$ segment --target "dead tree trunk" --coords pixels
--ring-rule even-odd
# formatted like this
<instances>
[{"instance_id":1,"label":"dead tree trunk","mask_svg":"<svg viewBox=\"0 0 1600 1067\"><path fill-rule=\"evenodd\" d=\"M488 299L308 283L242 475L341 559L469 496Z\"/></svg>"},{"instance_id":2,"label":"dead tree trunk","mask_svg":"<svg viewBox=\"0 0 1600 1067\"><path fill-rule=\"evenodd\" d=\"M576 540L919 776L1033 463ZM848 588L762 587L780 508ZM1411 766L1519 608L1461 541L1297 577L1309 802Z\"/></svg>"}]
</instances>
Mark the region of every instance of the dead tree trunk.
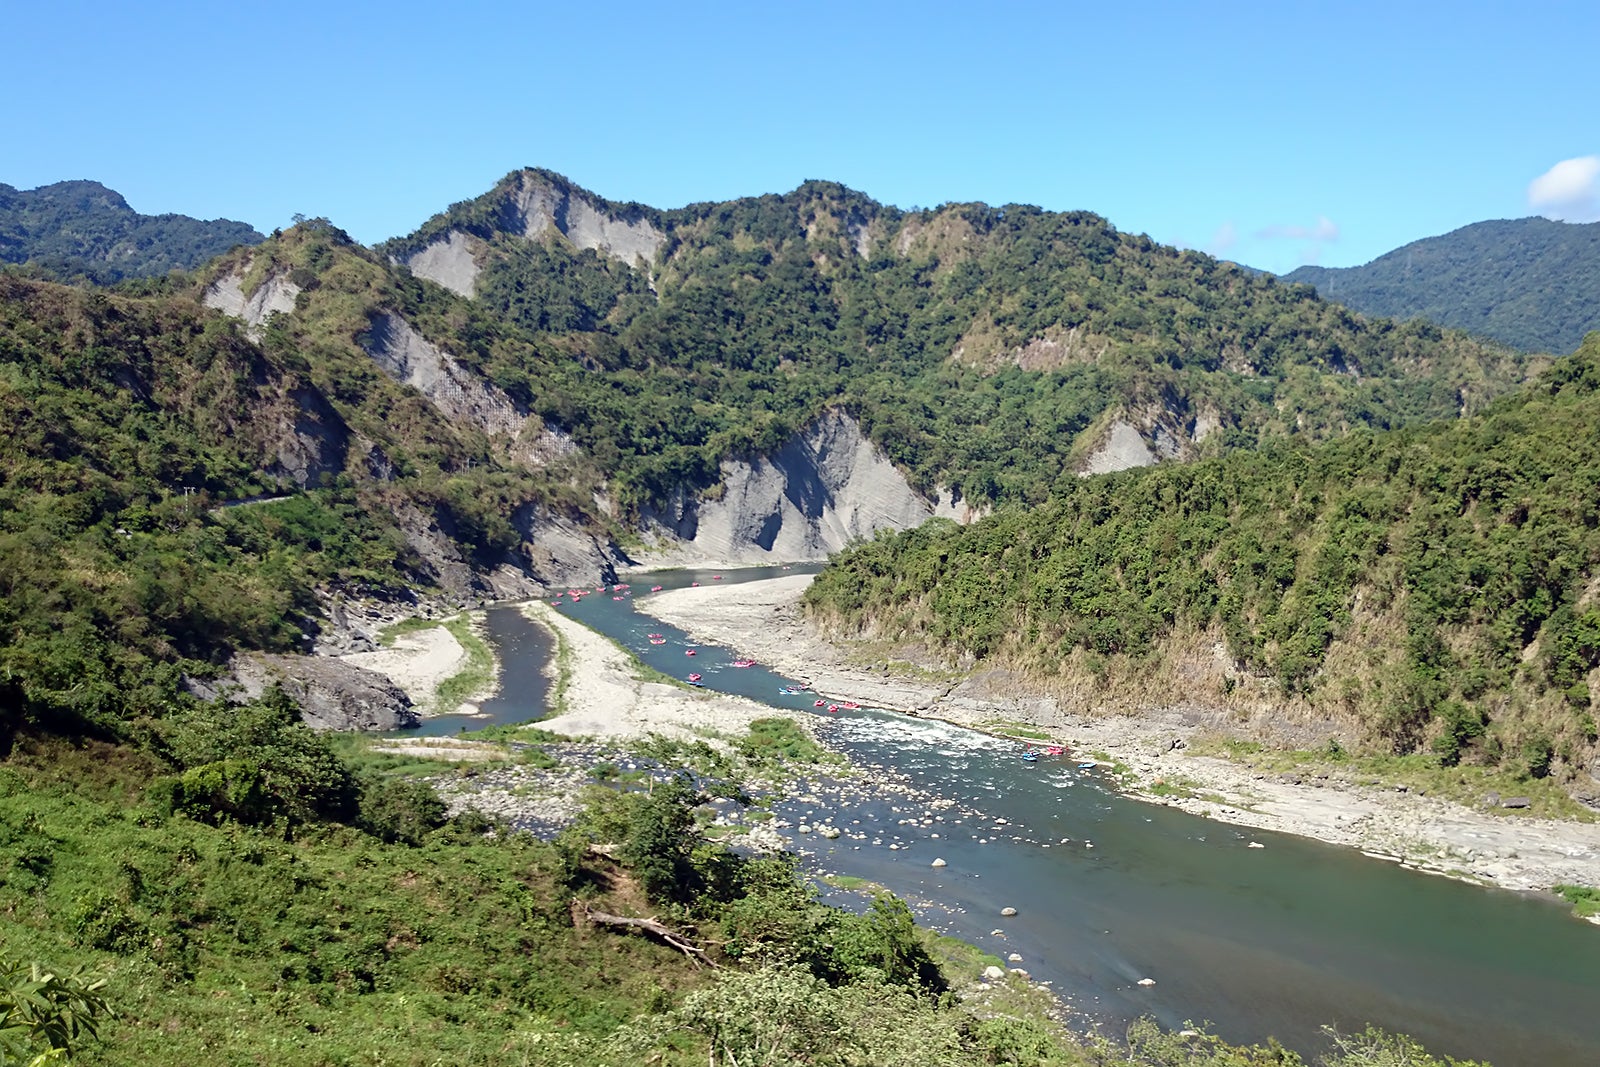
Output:
<instances>
[{"instance_id":1,"label":"dead tree trunk","mask_svg":"<svg viewBox=\"0 0 1600 1067\"><path fill-rule=\"evenodd\" d=\"M719 967L703 950L655 919L635 918L614 915L594 910L581 900L573 898L572 909L575 921L581 916L583 920L595 925L640 930L683 952L698 966L702 964L715 968Z\"/></svg>"}]
</instances>

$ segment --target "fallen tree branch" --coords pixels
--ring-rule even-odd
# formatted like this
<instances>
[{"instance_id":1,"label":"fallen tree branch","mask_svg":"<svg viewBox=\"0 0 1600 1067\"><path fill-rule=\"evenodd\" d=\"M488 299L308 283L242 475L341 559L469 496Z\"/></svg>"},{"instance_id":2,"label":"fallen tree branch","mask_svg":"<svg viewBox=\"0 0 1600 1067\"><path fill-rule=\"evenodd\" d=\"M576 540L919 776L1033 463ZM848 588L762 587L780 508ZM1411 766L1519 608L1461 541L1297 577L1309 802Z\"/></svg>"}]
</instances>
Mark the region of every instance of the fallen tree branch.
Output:
<instances>
[{"instance_id":1,"label":"fallen tree branch","mask_svg":"<svg viewBox=\"0 0 1600 1067\"><path fill-rule=\"evenodd\" d=\"M575 919L581 913L582 917L592 924L603 926L642 930L669 945L683 952L698 966L702 964L717 969L718 965L701 949L653 918L648 919L619 916L594 910L581 900L573 898L572 907Z\"/></svg>"}]
</instances>

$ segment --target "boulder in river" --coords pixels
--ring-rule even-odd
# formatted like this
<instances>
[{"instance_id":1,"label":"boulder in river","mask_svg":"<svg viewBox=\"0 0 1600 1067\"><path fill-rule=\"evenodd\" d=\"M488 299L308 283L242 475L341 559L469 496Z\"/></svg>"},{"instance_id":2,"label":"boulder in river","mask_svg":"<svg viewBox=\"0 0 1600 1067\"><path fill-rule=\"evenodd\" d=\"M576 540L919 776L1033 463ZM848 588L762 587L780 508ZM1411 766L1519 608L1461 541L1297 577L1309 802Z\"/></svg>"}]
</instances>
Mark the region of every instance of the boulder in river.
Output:
<instances>
[{"instance_id":1,"label":"boulder in river","mask_svg":"<svg viewBox=\"0 0 1600 1067\"><path fill-rule=\"evenodd\" d=\"M932 861L931 866L935 868L941 868L947 866L946 861L942 858L937 858Z\"/></svg>"},{"instance_id":2,"label":"boulder in river","mask_svg":"<svg viewBox=\"0 0 1600 1067\"><path fill-rule=\"evenodd\" d=\"M1012 917L1018 914L1017 910L1013 907L1008 906L1001 909L1000 914L1003 917Z\"/></svg>"}]
</instances>

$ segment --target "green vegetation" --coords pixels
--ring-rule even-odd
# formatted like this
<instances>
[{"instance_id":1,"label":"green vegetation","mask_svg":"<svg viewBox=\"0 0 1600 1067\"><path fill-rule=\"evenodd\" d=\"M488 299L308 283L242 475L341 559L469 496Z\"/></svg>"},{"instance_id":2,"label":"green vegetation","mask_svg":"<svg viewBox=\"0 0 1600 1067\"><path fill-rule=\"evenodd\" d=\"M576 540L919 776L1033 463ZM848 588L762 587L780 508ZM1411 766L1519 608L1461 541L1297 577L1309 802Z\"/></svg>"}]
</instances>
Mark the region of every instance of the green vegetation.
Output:
<instances>
[{"instance_id":1,"label":"green vegetation","mask_svg":"<svg viewBox=\"0 0 1600 1067\"><path fill-rule=\"evenodd\" d=\"M436 691L436 708L442 711L452 711L468 700L486 690L494 678L495 662L491 648L479 632L471 616L465 613L442 623L462 646L466 654L466 661L458 672L438 684Z\"/></svg>"},{"instance_id":2,"label":"green vegetation","mask_svg":"<svg viewBox=\"0 0 1600 1067\"><path fill-rule=\"evenodd\" d=\"M0 953L0 1067L16 1064L41 1065L70 1057L78 1048L96 1038L100 1022L106 1013L106 1004L100 993L105 980L88 980L76 975L60 976L42 969L37 962L26 966Z\"/></svg>"},{"instance_id":3,"label":"green vegetation","mask_svg":"<svg viewBox=\"0 0 1600 1067\"><path fill-rule=\"evenodd\" d=\"M1322 296L1365 314L1405 319L1422 318L1532 352L1570 353L1588 332L1600 328L1595 292L1600 291L1600 223L1576 224L1531 217L1481 222L1403 246L1363 266L1347 268L1300 267L1283 278L1287 282L1314 285Z\"/></svg>"},{"instance_id":4,"label":"green vegetation","mask_svg":"<svg viewBox=\"0 0 1600 1067\"><path fill-rule=\"evenodd\" d=\"M413 754L390 747L390 739L370 735L333 733L327 736L328 746L357 774L383 778L398 777L417 777L460 773L466 767L476 771L523 761L526 751L514 753L509 746L499 748L501 759L475 760L468 764L458 761ZM461 736L475 745L486 740L478 733ZM427 739L448 746L456 738L432 738Z\"/></svg>"},{"instance_id":5,"label":"green vegetation","mask_svg":"<svg viewBox=\"0 0 1600 1067\"><path fill-rule=\"evenodd\" d=\"M1317 750L1266 749L1257 743L1233 740L1209 739L1191 745L1194 754L1224 756L1261 771L1280 774L1321 774L1362 785L1396 787L1501 814L1509 818L1527 817L1595 821L1595 812L1575 801L1554 778L1530 779L1524 767L1471 765L1445 761L1437 752L1429 751L1399 755L1382 751L1358 755L1347 754L1337 741ZM1530 805L1521 809L1484 808L1485 798L1493 794L1525 797Z\"/></svg>"},{"instance_id":6,"label":"green vegetation","mask_svg":"<svg viewBox=\"0 0 1600 1067\"><path fill-rule=\"evenodd\" d=\"M1050 741L1054 735L1029 724L1013 720L996 719L983 722L979 728L1009 737L1032 741Z\"/></svg>"},{"instance_id":7,"label":"green vegetation","mask_svg":"<svg viewBox=\"0 0 1600 1067\"><path fill-rule=\"evenodd\" d=\"M1442 764L1483 763L1528 779L1563 778L1581 765L1597 738L1586 678L1600 663L1600 620L1588 584L1600 556L1600 433L1600 339L1599 335L1532 386L1470 419L1384 434L1359 433L1314 447L1272 446L1197 463L1064 483L1048 505L1008 510L964 529L941 521L856 547L836 557L806 594L811 612L844 628L891 640L918 639L947 654L1009 663L1041 677L1084 677L1136 697L1176 683L1160 674L1188 664L1187 693L1294 700L1360 719L1372 746L1395 754L1431 750ZM1210 648L1220 640L1229 655L1220 665Z\"/></svg>"},{"instance_id":8,"label":"green vegetation","mask_svg":"<svg viewBox=\"0 0 1600 1067\"><path fill-rule=\"evenodd\" d=\"M831 874L823 877L822 881L829 885L840 889L853 891L876 888L875 884L863 878L855 876Z\"/></svg>"},{"instance_id":9,"label":"green vegetation","mask_svg":"<svg viewBox=\"0 0 1600 1067\"><path fill-rule=\"evenodd\" d=\"M402 619L383 628L378 635L380 644L386 647L393 647L399 638L409 634L432 629L442 625L442 620L415 616Z\"/></svg>"},{"instance_id":10,"label":"green vegetation","mask_svg":"<svg viewBox=\"0 0 1600 1067\"><path fill-rule=\"evenodd\" d=\"M296 389L293 373L265 359L231 325L179 300L133 300L0 277L0 414L9 426L0 451L0 677L6 716L47 726L125 736L132 722L182 706L181 671L207 675L237 647L287 651L298 648L318 608L315 589L331 587L372 593L418 581L416 560L390 519L363 492L335 486L248 508L218 508L217 502L279 492L272 437L281 402Z\"/></svg>"},{"instance_id":11,"label":"green vegetation","mask_svg":"<svg viewBox=\"0 0 1600 1067\"><path fill-rule=\"evenodd\" d=\"M837 759L819 745L791 718L780 716L758 718L751 722L747 735L736 743L740 755L754 767L809 765L827 762L838 763Z\"/></svg>"},{"instance_id":12,"label":"green vegetation","mask_svg":"<svg viewBox=\"0 0 1600 1067\"><path fill-rule=\"evenodd\" d=\"M401 279L386 283L397 304L428 334L566 432L611 476L611 487L629 513L664 500L679 486L708 488L726 456L771 451L829 406L845 406L923 491L943 484L974 500L1042 500L1072 470L1094 435L1117 410L1155 419L1184 438L1203 415L1225 426L1206 450L1292 436L1322 438L1362 426L1381 428L1475 408L1524 376L1518 357L1427 326L1368 323L1300 288L1120 232L1092 214L967 204L907 214L833 183L809 182L793 192L664 212L606 202L545 171L514 172L483 197L463 203L379 251L405 257L452 229L472 234L489 248L471 305ZM570 246L554 227L534 243L504 229L507 206L525 181L585 200L621 218L647 222L668 236L648 291L627 267ZM299 317L320 314L315 293Z\"/></svg>"},{"instance_id":13,"label":"green vegetation","mask_svg":"<svg viewBox=\"0 0 1600 1067\"><path fill-rule=\"evenodd\" d=\"M191 270L239 244L253 245L264 238L249 225L228 220L204 221L180 215L146 216L133 211L119 194L94 181L69 181L22 191L0 182L0 263L26 264L45 276L107 284L126 278L162 275L174 270Z\"/></svg>"},{"instance_id":14,"label":"green vegetation","mask_svg":"<svg viewBox=\"0 0 1600 1067\"><path fill-rule=\"evenodd\" d=\"M1538 388L1457 429L1365 432L1479 408L1526 374L1519 358L1430 327L1367 323L1296 288L1121 233L1093 215L971 205L899 213L833 184L810 183L794 193L662 213L630 204L600 207L668 234L648 276L550 238L530 244L497 228L506 187L431 222L414 241L458 225L490 243L477 303L417 280L318 219L184 279L84 290L0 275L0 936L5 946L0 1055L102 1063L893 1063L1122 1065L1127 1051L1072 1041L1019 989L1010 1014L972 1011L951 996L973 959L918 932L904 903L879 895L860 916L821 905L787 859L743 860L704 833L702 801L817 764L824 755L790 719L763 719L727 753L705 743L647 741L639 751L693 772L670 778L599 764L584 818L552 843L448 811L417 773L442 769L311 733L282 691L232 708L188 696L184 676L215 676L237 650L304 650L329 599L395 595L416 587L461 596L496 566L529 567L527 532L552 517L602 535L684 488L709 488L728 455L773 451L822 411L843 405L919 485L1019 507L965 532L942 524L856 549L817 583L816 610L1042 671L1065 657L1115 682L1176 633L1222 630L1246 685L1269 678L1299 700L1347 700L1398 746L1430 744L1440 760L1497 760L1535 778L1560 776L1595 733L1586 676L1600 661L1600 622L1579 588L1593 561L1594 357L1557 367ZM580 447L537 465L392 380L364 350L382 313L396 314ZM1075 463L1117 412L1182 429L1217 421L1201 452L1279 442L1185 468L1080 483ZM301 289L294 310L251 334L195 302L204 284L239 268L248 291L276 272ZM1141 1064L1295 1062L1290 1053L1167 1036L1136 1044ZM1404 650L1329 692L1325 668L1357 622L1376 620L1363 648ZM439 694L447 702L477 686L487 665L460 620L470 668ZM680 945L616 925L617 918L656 917ZM558 711L572 652L558 637ZM487 736L539 741L528 726Z\"/></svg>"},{"instance_id":15,"label":"green vegetation","mask_svg":"<svg viewBox=\"0 0 1600 1067\"><path fill-rule=\"evenodd\" d=\"M1574 915L1583 918L1592 918L1600 915L1600 890L1593 887L1574 885L1558 885L1553 887L1555 892L1572 904Z\"/></svg>"},{"instance_id":16,"label":"green vegetation","mask_svg":"<svg viewBox=\"0 0 1600 1067\"><path fill-rule=\"evenodd\" d=\"M1524 373L1513 358L1425 328L1370 326L1293 289L1115 232L1095 216L964 206L906 215L833 185L811 183L792 194L660 214L629 205L601 205L671 231L652 293L639 291L627 269L551 240L535 244L492 230L486 293L502 268L563 276L572 310L542 322L420 282L319 219L215 263L193 287L114 295L0 277L0 412L12 427L0 452L0 677L26 721L89 723L109 737L127 736L128 724L184 705L181 676L214 674L235 650L297 651L313 636L323 597L386 594L501 565L527 566L517 550L534 521L555 515L601 531L593 492L603 485L625 522L683 485L707 487L728 454L774 449L825 408L843 403L926 490L945 483L973 498L1036 500L1073 481L1074 440L1113 407L1154 401L1179 412L1218 411L1237 445L1292 432L1314 437L1473 407ZM575 441L583 451L534 469L514 460L468 420L452 420L380 370L364 349L380 312L394 312ZM275 272L301 288L295 311L264 324L259 343L193 301L203 283L238 267L249 290ZM1055 329L1095 338L1104 355L1035 371L991 359ZM506 187L437 224L487 226ZM238 508L219 505L286 493L287 499ZM850 227L866 226L868 255L857 252Z\"/></svg>"},{"instance_id":17,"label":"green vegetation","mask_svg":"<svg viewBox=\"0 0 1600 1067\"><path fill-rule=\"evenodd\" d=\"M906 904L880 893L860 915L820 904L789 858L742 859L704 833L698 808L712 796L739 796L739 783L679 776L590 786L584 815L552 843L510 833L471 813L449 821L433 792L368 750L348 762L273 699L233 717L207 711L178 718L147 748L23 734L0 765L0 934L6 947L0 994L0 1054L31 1065L50 1048L86 1064L177 1064L202 1056L221 1062L459 1064L708 1063L785 1062L1109 1067L1300 1063L1279 1048L1242 1049L1135 1028L1133 1054L1108 1042L1081 1043L1052 1020L1055 1005L1046 994L1009 980L969 1001L951 995L994 958L916 928ZM755 747L805 751L781 724L765 724ZM656 921L651 933L629 932L615 917ZM17 960L48 960L72 976L22 966Z\"/></svg>"},{"instance_id":18,"label":"green vegetation","mask_svg":"<svg viewBox=\"0 0 1600 1067\"><path fill-rule=\"evenodd\" d=\"M777 716L753 720L744 736L714 738L721 744L715 745L706 740L684 741L655 733L628 746L635 757L655 761L661 765L686 768L701 776L723 780L775 783L817 770L818 765L825 765L834 773L844 773L847 768L842 758L822 748L792 718Z\"/></svg>"}]
</instances>

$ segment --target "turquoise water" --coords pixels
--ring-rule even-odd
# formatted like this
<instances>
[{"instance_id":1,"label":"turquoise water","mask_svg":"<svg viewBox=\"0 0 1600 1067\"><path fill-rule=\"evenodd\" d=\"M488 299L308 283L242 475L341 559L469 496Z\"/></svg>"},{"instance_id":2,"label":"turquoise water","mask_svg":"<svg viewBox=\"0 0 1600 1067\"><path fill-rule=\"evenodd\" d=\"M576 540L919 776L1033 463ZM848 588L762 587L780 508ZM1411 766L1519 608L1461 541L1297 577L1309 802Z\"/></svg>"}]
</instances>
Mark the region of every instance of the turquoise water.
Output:
<instances>
[{"instance_id":1,"label":"turquoise water","mask_svg":"<svg viewBox=\"0 0 1600 1067\"><path fill-rule=\"evenodd\" d=\"M679 677L698 671L710 688L746 695L796 714L815 715L828 742L907 791L874 796L817 782L817 800L791 800L779 810L794 823L829 812L846 834L837 840L802 838L815 866L880 882L915 903L926 920L1002 956L1017 951L1029 972L1111 1027L1146 1013L1171 1026L1209 1020L1217 1032L1236 1042L1277 1038L1301 1050L1321 1050L1324 1023L1357 1030L1369 1022L1415 1035L1436 1052L1489 1059L1500 1067L1592 1067L1600 1062L1600 928L1572 920L1565 906L1540 897L1476 887L1418 873L1305 839L1241 828L1122 798L1070 758L1021 762L1016 745L941 723L868 710L827 715L812 707L812 695L779 695L787 680L758 667L732 668L733 652L701 644L689 658L686 634L632 609L651 585L711 584L712 571L652 575L625 593L599 593L561 610L626 645L654 667ZM726 583L776 576L784 569L725 572ZM1017 917L999 918L1004 906L1018 908Z\"/></svg>"}]
</instances>

